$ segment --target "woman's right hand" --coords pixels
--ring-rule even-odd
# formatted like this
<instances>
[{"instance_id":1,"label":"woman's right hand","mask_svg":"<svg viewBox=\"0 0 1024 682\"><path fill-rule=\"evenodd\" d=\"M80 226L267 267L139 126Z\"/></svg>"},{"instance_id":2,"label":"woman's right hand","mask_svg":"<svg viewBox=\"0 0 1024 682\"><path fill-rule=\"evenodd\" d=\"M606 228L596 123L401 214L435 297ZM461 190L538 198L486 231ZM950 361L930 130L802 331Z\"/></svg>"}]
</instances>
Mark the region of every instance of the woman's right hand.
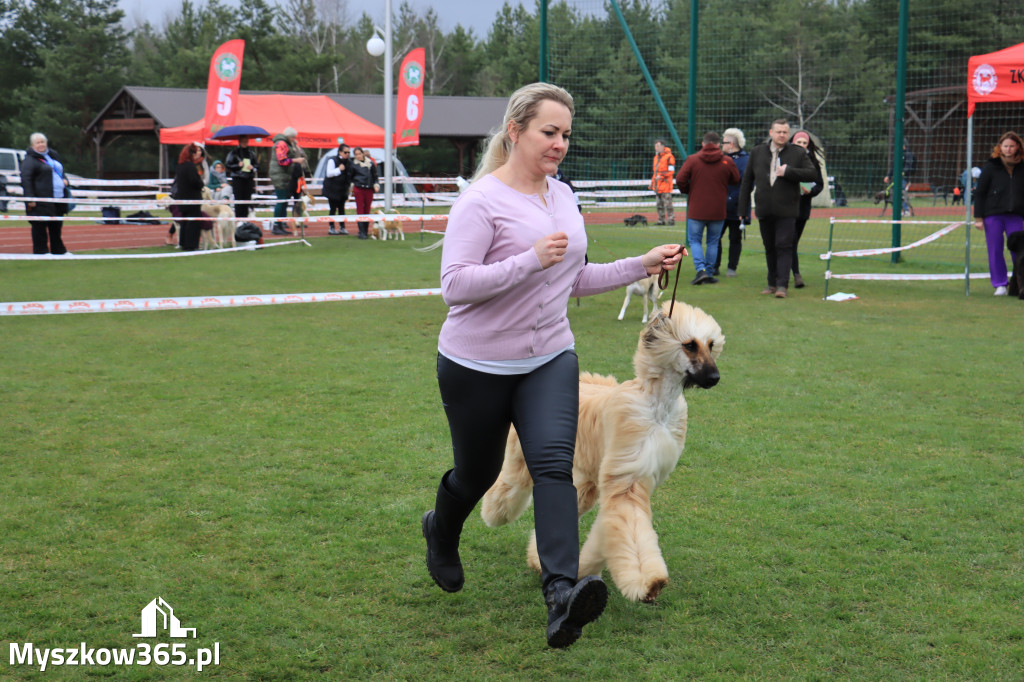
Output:
<instances>
[{"instance_id":1,"label":"woman's right hand","mask_svg":"<svg viewBox=\"0 0 1024 682\"><path fill-rule=\"evenodd\" d=\"M534 249L544 270L554 265L563 261L568 245L568 237L566 233L562 232L557 232L541 238L534 245Z\"/></svg>"},{"instance_id":2,"label":"woman's right hand","mask_svg":"<svg viewBox=\"0 0 1024 682\"><path fill-rule=\"evenodd\" d=\"M984 220L979 218L974 220L974 226L976 229L983 230L984 228Z\"/></svg>"}]
</instances>

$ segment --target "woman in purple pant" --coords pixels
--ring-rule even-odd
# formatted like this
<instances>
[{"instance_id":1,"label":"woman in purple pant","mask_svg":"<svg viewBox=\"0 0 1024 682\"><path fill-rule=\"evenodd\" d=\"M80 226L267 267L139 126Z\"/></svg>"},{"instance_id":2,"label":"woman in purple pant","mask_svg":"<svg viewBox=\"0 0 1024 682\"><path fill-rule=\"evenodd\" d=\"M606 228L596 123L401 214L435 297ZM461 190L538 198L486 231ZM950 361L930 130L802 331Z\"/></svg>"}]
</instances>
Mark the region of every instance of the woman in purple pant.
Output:
<instances>
[{"instance_id":1,"label":"woman in purple pant","mask_svg":"<svg viewBox=\"0 0 1024 682\"><path fill-rule=\"evenodd\" d=\"M990 278L996 296L1007 296L1008 275L1004 251L1005 247L1005 238L1011 234L1024 230L1024 167L1021 163L1024 158L1024 142L1016 132L1006 132L1001 136L979 178L974 203L975 227L984 230L987 244ZM1014 262L1021 254L1010 252Z\"/></svg>"}]
</instances>

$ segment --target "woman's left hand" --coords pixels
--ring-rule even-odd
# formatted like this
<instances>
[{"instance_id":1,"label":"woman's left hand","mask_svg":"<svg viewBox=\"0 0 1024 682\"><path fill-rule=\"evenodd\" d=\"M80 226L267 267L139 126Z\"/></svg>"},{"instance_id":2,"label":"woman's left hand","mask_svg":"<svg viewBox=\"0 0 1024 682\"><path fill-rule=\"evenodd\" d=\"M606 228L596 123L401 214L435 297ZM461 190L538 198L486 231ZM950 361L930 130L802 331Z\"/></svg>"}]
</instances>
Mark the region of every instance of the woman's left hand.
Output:
<instances>
[{"instance_id":1,"label":"woman's left hand","mask_svg":"<svg viewBox=\"0 0 1024 682\"><path fill-rule=\"evenodd\" d=\"M656 247L640 258L649 276L659 274L664 271L672 270L680 261L684 255L687 255L685 248L678 244L664 244Z\"/></svg>"}]
</instances>

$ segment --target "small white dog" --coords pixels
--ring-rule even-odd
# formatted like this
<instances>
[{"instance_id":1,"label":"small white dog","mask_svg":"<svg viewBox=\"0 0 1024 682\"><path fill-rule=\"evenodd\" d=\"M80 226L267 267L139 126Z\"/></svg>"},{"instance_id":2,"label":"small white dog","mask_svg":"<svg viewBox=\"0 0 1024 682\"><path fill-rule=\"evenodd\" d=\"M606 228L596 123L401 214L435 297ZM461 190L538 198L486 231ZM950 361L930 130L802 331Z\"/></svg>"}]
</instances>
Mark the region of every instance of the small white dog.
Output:
<instances>
[{"instance_id":1,"label":"small white dog","mask_svg":"<svg viewBox=\"0 0 1024 682\"><path fill-rule=\"evenodd\" d=\"M579 418L572 479L577 491L579 517L599 503L599 510L579 556L579 578L600 573L606 565L622 595L632 601L653 602L668 583L668 571L652 524L651 494L671 474L685 446L688 412L682 389L694 386L711 389L721 378L716 362L726 341L717 322L702 310L677 301L671 319L667 302L641 333L633 361L636 378L620 383L613 378L583 373L580 378ZM484 497L480 515L488 526L502 525L519 517L530 503L533 483L515 429L508 436L503 467L498 479ZM527 564L541 571L534 535L527 548Z\"/></svg>"},{"instance_id":2,"label":"small white dog","mask_svg":"<svg viewBox=\"0 0 1024 682\"><path fill-rule=\"evenodd\" d=\"M213 230L201 230L200 247L206 249L215 248L224 248L228 244L232 247L237 246L235 235L235 215L233 210L229 205L220 203L208 203L214 201L210 188L204 187L202 191L202 197L207 203L201 205L201 211L211 218L214 223Z\"/></svg>"},{"instance_id":3,"label":"small white dog","mask_svg":"<svg viewBox=\"0 0 1024 682\"><path fill-rule=\"evenodd\" d=\"M631 284L626 287L626 292L623 304L617 319L620 321L623 320L629 303L633 295L637 295L642 297L644 309L642 323L646 324L649 318L648 313L648 301L650 301L651 307L651 312L656 312L658 304L658 299L661 295L661 290L658 281L658 276L654 275L643 279Z\"/></svg>"}]
</instances>

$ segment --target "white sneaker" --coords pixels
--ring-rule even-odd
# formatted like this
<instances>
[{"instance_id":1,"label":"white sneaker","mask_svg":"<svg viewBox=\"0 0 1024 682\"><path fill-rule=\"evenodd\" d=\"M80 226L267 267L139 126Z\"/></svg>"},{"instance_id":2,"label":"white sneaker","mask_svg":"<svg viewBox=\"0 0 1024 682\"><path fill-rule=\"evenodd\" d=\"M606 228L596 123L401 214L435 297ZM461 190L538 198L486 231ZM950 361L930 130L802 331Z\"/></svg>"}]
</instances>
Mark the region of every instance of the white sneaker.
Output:
<instances>
[{"instance_id":1,"label":"white sneaker","mask_svg":"<svg viewBox=\"0 0 1024 682\"><path fill-rule=\"evenodd\" d=\"M995 288L994 295L997 296L1008 296L1008 290L1006 286L1000 286Z\"/></svg>"},{"instance_id":2,"label":"white sneaker","mask_svg":"<svg viewBox=\"0 0 1024 682\"><path fill-rule=\"evenodd\" d=\"M726 277L736 277L737 275L737 271L733 269L727 269Z\"/></svg>"}]
</instances>

